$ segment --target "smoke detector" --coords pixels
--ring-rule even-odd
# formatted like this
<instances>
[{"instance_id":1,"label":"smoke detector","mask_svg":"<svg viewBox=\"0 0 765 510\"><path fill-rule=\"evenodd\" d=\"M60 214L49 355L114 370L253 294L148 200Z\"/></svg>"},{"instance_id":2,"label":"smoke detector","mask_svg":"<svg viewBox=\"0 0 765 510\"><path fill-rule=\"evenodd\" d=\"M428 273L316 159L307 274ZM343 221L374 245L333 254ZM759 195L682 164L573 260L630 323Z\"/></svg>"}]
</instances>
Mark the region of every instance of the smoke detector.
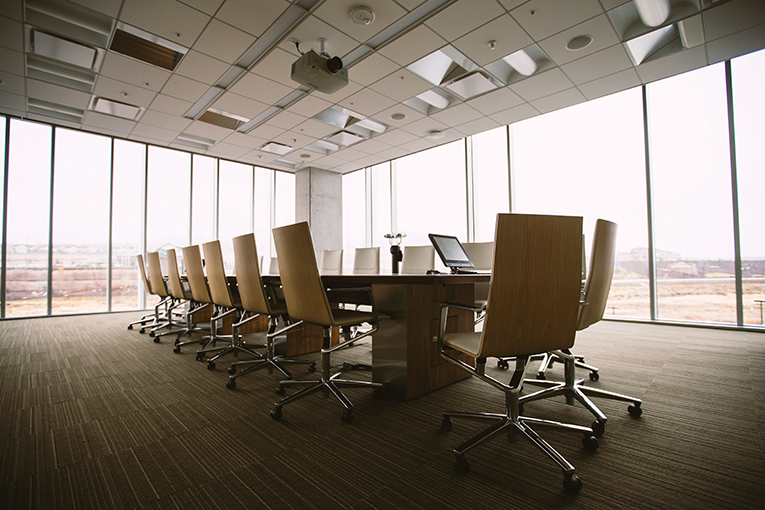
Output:
<instances>
[{"instance_id":1,"label":"smoke detector","mask_svg":"<svg viewBox=\"0 0 765 510\"><path fill-rule=\"evenodd\" d=\"M374 12L368 7L363 6L357 8L352 11L350 15L352 20L355 24L362 25L370 25L374 21L375 17Z\"/></svg>"}]
</instances>

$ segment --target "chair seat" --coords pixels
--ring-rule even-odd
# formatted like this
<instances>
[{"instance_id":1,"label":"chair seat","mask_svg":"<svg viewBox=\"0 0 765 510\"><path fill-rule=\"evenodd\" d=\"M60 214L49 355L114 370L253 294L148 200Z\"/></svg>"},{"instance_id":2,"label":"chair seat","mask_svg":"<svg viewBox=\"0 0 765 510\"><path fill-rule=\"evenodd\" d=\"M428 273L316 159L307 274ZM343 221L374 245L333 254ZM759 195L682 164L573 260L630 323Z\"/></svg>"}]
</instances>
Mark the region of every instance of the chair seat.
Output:
<instances>
[{"instance_id":1,"label":"chair seat","mask_svg":"<svg viewBox=\"0 0 765 510\"><path fill-rule=\"evenodd\" d=\"M333 326L349 326L374 321L374 314L369 312L341 309L332 309L333 321Z\"/></svg>"},{"instance_id":2,"label":"chair seat","mask_svg":"<svg viewBox=\"0 0 765 510\"><path fill-rule=\"evenodd\" d=\"M482 332L464 332L445 335L444 340L445 345L452 348L476 358L480 350Z\"/></svg>"}]
</instances>

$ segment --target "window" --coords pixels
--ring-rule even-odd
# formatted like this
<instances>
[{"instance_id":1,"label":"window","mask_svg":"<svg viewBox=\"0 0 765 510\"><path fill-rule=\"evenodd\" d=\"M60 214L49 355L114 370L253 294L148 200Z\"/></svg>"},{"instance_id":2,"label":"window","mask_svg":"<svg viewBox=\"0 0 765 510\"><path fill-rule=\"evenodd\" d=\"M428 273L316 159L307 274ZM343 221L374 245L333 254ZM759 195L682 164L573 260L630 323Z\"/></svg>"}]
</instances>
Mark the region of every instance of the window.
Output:
<instances>
[{"instance_id":1,"label":"window","mask_svg":"<svg viewBox=\"0 0 765 510\"><path fill-rule=\"evenodd\" d=\"M7 215L6 317L47 314L50 205L52 128L45 125L12 119L10 130L10 143Z\"/></svg>"},{"instance_id":2,"label":"window","mask_svg":"<svg viewBox=\"0 0 765 510\"><path fill-rule=\"evenodd\" d=\"M512 129L513 212L545 214L575 215L584 217L585 245L589 261L589 249L596 220L602 218L618 223L616 267L606 315L612 315L649 318L650 314L650 300L648 284L646 198L641 88L637 88L514 124Z\"/></svg>"},{"instance_id":3,"label":"window","mask_svg":"<svg viewBox=\"0 0 765 510\"><path fill-rule=\"evenodd\" d=\"M275 189L274 198L275 202L273 227L277 227L295 223L296 204L295 201L295 175L285 172L275 171ZM276 256L275 248L272 240L272 236L269 236L270 249L272 258Z\"/></svg>"},{"instance_id":4,"label":"window","mask_svg":"<svg viewBox=\"0 0 765 510\"><path fill-rule=\"evenodd\" d=\"M736 146L742 276L744 324L762 325L764 320L765 296L765 238L762 225L765 218L765 205L762 200L765 195L765 173L762 168L765 157L765 148L762 141L765 130L765 96L761 93L765 81L765 50L732 60L732 75Z\"/></svg>"},{"instance_id":5,"label":"window","mask_svg":"<svg viewBox=\"0 0 765 510\"><path fill-rule=\"evenodd\" d=\"M218 166L218 159L194 154L192 162L192 228L191 243L197 245L214 240L216 236L215 228L217 215L216 208L216 199L218 188L217 170Z\"/></svg>"},{"instance_id":6,"label":"window","mask_svg":"<svg viewBox=\"0 0 765 510\"><path fill-rule=\"evenodd\" d=\"M254 231L257 249L259 256L268 256L271 252L270 231L271 233L271 214L274 180L274 171L259 167L255 167L254 224Z\"/></svg>"},{"instance_id":7,"label":"window","mask_svg":"<svg viewBox=\"0 0 765 510\"><path fill-rule=\"evenodd\" d=\"M371 168L372 192L372 246L382 246L381 253L387 252L388 241L384 238L384 234L393 233L392 215L391 188L392 184L391 177L391 162L376 165ZM385 255L380 254L383 259L385 259Z\"/></svg>"},{"instance_id":8,"label":"window","mask_svg":"<svg viewBox=\"0 0 765 510\"><path fill-rule=\"evenodd\" d=\"M109 238L109 216L111 173L111 140L106 137L58 128L55 135L52 231L53 235L52 298L51 313L58 313L107 310L107 281Z\"/></svg>"},{"instance_id":9,"label":"window","mask_svg":"<svg viewBox=\"0 0 765 510\"><path fill-rule=\"evenodd\" d=\"M253 228L253 166L227 161L221 161L219 175L219 238L224 261L227 274L234 274L233 237L252 232Z\"/></svg>"},{"instance_id":10,"label":"window","mask_svg":"<svg viewBox=\"0 0 765 510\"><path fill-rule=\"evenodd\" d=\"M507 142L507 127L501 127L476 135L472 136L474 207L475 242L481 242L494 241L495 233L496 215L501 212L510 212L509 195L508 149Z\"/></svg>"},{"instance_id":11,"label":"window","mask_svg":"<svg viewBox=\"0 0 765 510\"><path fill-rule=\"evenodd\" d=\"M191 181L190 168L191 159L188 153L151 146L148 152L147 228L147 252L162 250L171 246L177 251L189 243L190 201L190 185Z\"/></svg>"},{"instance_id":12,"label":"window","mask_svg":"<svg viewBox=\"0 0 765 510\"><path fill-rule=\"evenodd\" d=\"M658 318L669 319L736 323L736 307L733 229L725 73L724 64L718 64L647 85L648 121L650 139L658 297Z\"/></svg>"},{"instance_id":13,"label":"window","mask_svg":"<svg viewBox=\"0 0 765 510\"><path fill-rule=\"evenodd\" d=\"M2 168L2 178L0 181L0 211L4 210L5 184L5 168L6 130L7 118L0 116L0 168ZM0 295L0 316L5 316L5 294L3 291ZM0 212L0 240L3 240L3 228L2 213ZM0 255L0 271L3 271L3 260ZM2 250L3 254L5 251L5 245L3 242Z\"/></svg>"},{"instance_id":14,"label":"window","mask_svg":"<svg viewBox=\"0 0 765 510\"><path fill-rule=\"evenodd\" d=\"M343 260L344 272L352 272L355 248L366 246L366 170L359 170L342 176L342 197L343 243L344 255Z\"/></svg>"}]
</instances>

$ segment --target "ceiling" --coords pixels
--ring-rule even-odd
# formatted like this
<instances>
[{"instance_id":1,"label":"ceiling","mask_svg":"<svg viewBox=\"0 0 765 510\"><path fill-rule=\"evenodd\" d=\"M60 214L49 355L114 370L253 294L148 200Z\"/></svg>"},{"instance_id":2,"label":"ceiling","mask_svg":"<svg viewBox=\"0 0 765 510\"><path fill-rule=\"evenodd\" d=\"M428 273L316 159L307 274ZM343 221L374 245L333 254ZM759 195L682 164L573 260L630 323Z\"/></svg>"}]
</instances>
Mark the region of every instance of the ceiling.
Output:
<instances>
[{"instance_id":1,"label":"ceiling","mask_svg":"<svg viewBox=\"0 0 765 510\"><path fill-rule=\"evenodd\" d=\"M632 0L4 0L0 5L0 113L292 172L310 167L345 173L498 127L765 48L765 3L760 0L668 0L669 11L655 27L644 21ZM328 55L341 57L350 82L330 95L291 80L291 65L310 49L321 53L322 39Z\"/></svg>"}]
</instances>

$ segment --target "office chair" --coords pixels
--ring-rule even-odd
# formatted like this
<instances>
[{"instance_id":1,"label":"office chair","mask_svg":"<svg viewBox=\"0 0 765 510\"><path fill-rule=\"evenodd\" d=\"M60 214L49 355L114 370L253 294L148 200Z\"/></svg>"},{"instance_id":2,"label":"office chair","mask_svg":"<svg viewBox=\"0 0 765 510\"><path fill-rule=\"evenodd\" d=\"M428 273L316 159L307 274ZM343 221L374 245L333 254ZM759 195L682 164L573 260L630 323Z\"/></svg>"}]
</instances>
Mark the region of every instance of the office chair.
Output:
<instances>
[{"instance_id":1,"label":"office chair","mask_svg":"<svg viewBox=\"0 0 765 510\"><path fill-rule=\"evenodd\" d=\"M311 372L315 371L316 362L293 359L286 359L274 354L274 340L281 332L276 330L280 318L289 325L289 319L285 303L277 298L274 287L266 287L263 282L258 267L258 257L254 234L250 233L233 238L236 278L243 311L242 320L233 324L232 333L235 343L238 343L240 327L264 315L268 316L269 327L267 335L266 356L260 359L233 362L228 370L230 377L225 387L233 390L236 386L236 379L248 373L265 367L269 369L269 374L275 367L288 379L292 379L292 374L282 365L288 363L299 363L308 364Z\"/></svg>"},{"instance_id":2,"label":"office chair","mask_svg":"<svg viewBox=\"0 0 765 510\"><path fill-rule=\"evenodd\" d=\"M491 271L494 243L490 241L488 242L476 242L462 243L463 248L474 265L474 269L478 271ZM481 307L481 311L476 314L475 324L479 324L483 319L486 305L488 300L489 286L489 282L474 283L474 298L476 307Z\"/></svg>"},{"instance_id":3,"label":"office chair","mask_svg":"<svg viewBox=\"0 0 765 510\"><path fill-rule=\"evenodd\" d=\"M147 264L149 283L153 293L157 295L165 301L165 305L164 320L160 320L158 324L154 325L149 332L149 336L154 338L154 343L159 343L160 339L156 332L166 328L170 329L174 326L184 327L182 323L175 321L173 316L180 303L170 295L162 272L160 260L158 252L149 252L147 255Z\"/></svg>"},{"instance_id":4,"label":"office chair","mask_svg":"<svg viewBox=\"0 0 765 510\"><path fill-rule=\"evenodd\" d=\"M322 281L316 259L310 230L307 221L273 229L273 235L280 267L280 277L289 314L293 320L300 321L285 328L284 333L305 323L317 325L323 327L323 341L321 353L321 379L309 381L280 381L277 393L283 396L286 387L301 386L299 391L277 402L271 412L271 417L276 420L282 419L282 407L320 390L331 393L338 399L345 409L341 419L348 424L353 421L353 405L340 389L346 387L382 388L380 383L339 379L340 372L330 375L331 354L342 347L350 339L350 327L365 323L373 325L370 330L355 338L356 340L376 332L378 328L378 319L371 287L336 289L344 294L364 294L373 307L370 312L330 307L331 291L327 291ZM340 328L345 341L332 346L329 333L332 327Z\"/></svg>"},{"instance_id":5,"label":"office chair","mask_svg":"<svg viewBox=\"0 0 765 510\"><path fill-rule=\"evenodd\" d=\"M179 344L181 338L194 332L200 332L204 330L197 328L193 322L193 315L208 306L208 304L201 304L194 301L191 289L181 281L175 249L166 249L167 258L169 290L170 295L174 298L174 303L171 307L176 308L185 305L184 316L184 320L180 325L182 329L178 331L169 330L158 334L158 337L174 334L176 334L175 345Z\"/></svg>"},{"instance_id":6,"label":"office chair","mask_svg":"<svg viewBox=\"0 0 765 510\"><path fill-rule=\"evenodd\" d=\"M337 275L342 274L343 266L343 249L337 250L324 250L322 253L320 270L320 274L325 275Z\"/></svg>"},{"instance_id":7,"label":"office chair","mask_svg":"<svg viewBox=\"0 0 765 510\"><path fill-rule=\"evenodd\" d=\"M140 333L144 333L146 329L160 324L161 318L163 315L159 308L165 307L170 300L169 297L163 298L158 296L159 300L154 307L154 312L149 314L143 315L139 320L131 322L127 325L127 330L132 330L134 325L140 325ZM146 294L156 295L151 289L150 283L147 277L143 256L137 253L136 258L137 264Z\"/></svg>"},{"instance_id":8,"label":"office chair","mask_svg":"<svg viewBox=\"0 0 765 510\"><path fill-rule=\"evenodd\" d=\"M429 270L434 269L435 263L435 250L433 246L404 246L403 257L400 274L425 274Z\"/></svg>"},{"instance_id":9,"label":"office chair","mask_svg":"<svg viewBox=\"0 0 765 510\"><path fill-rule=\"evenodd\" d=\"M489 439L510 432L519 432L554 461L564 473L564 488L571 493L579 491L582 485L573 465L535 432L531 426L548 426L583 433L582 445L587 449L597 449L598 441L591 429L581 426L521 416L519 399L529 356L537 353L572 346L574 341L581 290L580 269L582 217L573 217L509 214L499 214L497 218L493 270L484 326L482 332L446 333L449 308L477 309L448 303L442 303L437 339L440 356L505 394L504 411L500 413L452 412L444 413L442 423L443 430L452 430L454 417L493 422L491 426L455 448L455 471L465 474L470 470L464 453ZM500 356L513 357L517 363L510 382L504 383L485 373L486 358ZM458 357L459 352L475 361L475 366Z\"/></svg>"},{"instance_id":10,"label":"office chair","mask_svg":"<svg viewBox=\"0 0 765 510\"><path fill-rule=\"evenodd\" d=\"M379 274L380 270L380 247L369 247L367 248L355 248L354 255L353 274Z\"/></svg>"},{"instance_id":11,"label":"office chair","mask_svg":"<svg viewBox=\"0 0 765 510\"><path fill-rule=\"evenodd\" d=\"M216 240L202 244L204 254L208 285L213 305L215 310L214 321L222 321L230 317L234 323L238 321L240 311L242 307L238 292L230 286L225 272L225 268L219 240ZM206 360L208 370L214 370L218 359L228 354L248 353L258 360L263 357L260 353L251 349L250 347L265 347L264 345L250 346L244 343L240 336L228 335L217 335L216 340L228 340L230 345L222 346L214 345L197 350L197 360ZM205 358L209 353L213 353L212 358Z\"/></svg>"},{"instance_id":12,"label":"office chair","mask_svg":"<svg viewBox=\"0 0 765 510\"><path fill-rule=\"evenodd\" d=\"M261 270L262 274L274 275L278 275L279 273L278 261L277 257L271 257L261 256Z\"/></svg>"},{"instance_id":13,"label":"office chair","mask_svg":"<svg viewBox=\"0 0 765 510\"><path fill-rule=\"evenodd\" d=\"M214 307L207 282L204 272L200 250L198 245L193 245L182 248L184 264L186 271L186 276L194 302L198 304L197 312ZM210 335L197 340L189 340L181 342L179 338L175 341L174 353L180 353L182 346L194 343L198 343L206 346L215 344L217 337L218 322L215 318L215 313L210 320Z\"/></svg>"},{"instance_id":14,"label":"office chair","mask_svg":"<svg viewBox=\"0 0 765 510\"><path fill-rule=\"evenodd\" d=\"M582 294L582 300L585 304L579 312L576 330L581 331L601 320L605 309L613 275L615 255L617 224L599 218L596 223L588 275ZM577 400L597 418L592 425L593 431L599 435L604 434L607 418L594 404L587 395L607 398L631 403L627 411L636 418L642 414L641 400L636 398L591 387L584 386L584 379L576 379L575 371L577 359L567 350L559 348L551 350L552 355L564 363L564 381L560 382L528 379L527 384L545 386L542 390L523 396L520 400L521 404L562 394L566 397L567 404L572 405Z\"/></svg>"}]
</instances>

